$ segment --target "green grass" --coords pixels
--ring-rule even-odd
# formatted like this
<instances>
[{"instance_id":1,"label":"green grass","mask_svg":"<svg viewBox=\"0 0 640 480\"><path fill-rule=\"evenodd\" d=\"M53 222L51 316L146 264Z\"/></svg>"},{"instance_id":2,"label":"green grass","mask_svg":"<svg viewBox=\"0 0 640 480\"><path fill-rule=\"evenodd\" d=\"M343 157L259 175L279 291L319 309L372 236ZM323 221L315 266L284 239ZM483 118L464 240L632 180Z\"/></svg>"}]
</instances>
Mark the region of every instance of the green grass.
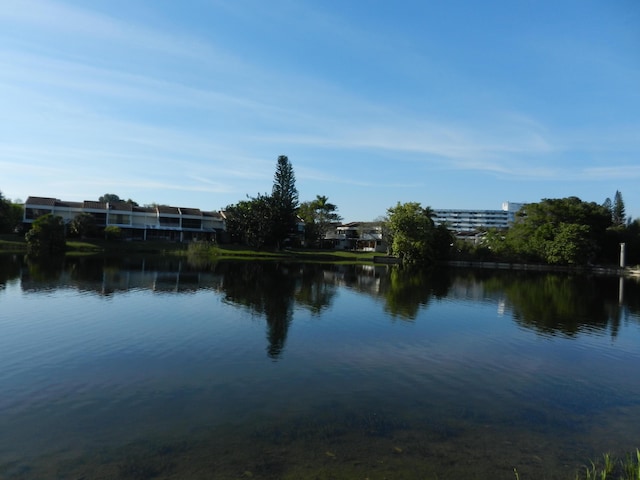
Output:
<instances>
[{"instance_id":1,"label":"green grass","mask_svg":"<svg viewBox=\"0 0 640 480\"><path fill-rule=\"evenodd\" d=\"M288 249L276 251L267 249L252 249L245 246L218 245L214 246L202 245L195 244L189 247L189 253L203 256L213 260L234 259L275 260L283 260L313 262L342 262L346 263L361 262L373 262L374 255L381 255L370 252L357 252L325 250L297 249Z\"/></svg>"},{"instance_id":2,"label":"green grass","mask_svg":"<svg viewBox=\"0 0 640 480\"><path fill-rule=\"evenodd\" d=\"M186 252L187 245L176 242L154 241L121 241L94 239L86 240L67 240L67 252L87 252L117 254L136 254L141 253L158 254Z\"/></svg>"},{"instance_id":3,"label":"green grass","mask_svg":"<svg viewBox=\"0 0 640 480\"><path fill-rule=\"evenodd\" d=\"M635 454L627 454L625 458L621 459L614 458L610 453L603 454L602 459L597 462L591 461L589 466L584 468L583 473L576 473L575 480L640 480L640 449L636 449ZM520 480L521 479L516 469L514 469L515 479Z\"/></svg>"},{"instance_id":4,"label":"green grass","mask_svg":"<svg viewBox=\"0 0 640 480\"><path fill-rule=\"evenodd\" d=\"M175 242L153 241L142 242L116 241L109 241L101 239L90 239L84 240L74 239L70 239L66 241L67 249L67 253L99 253L130 254L141 253L156 254L180 252L186 252L187 245ZM19 251L26 252L27 248L27 244L23 235L9 234L0 234L0 252L12 252Z\"/></svg>"},{"instance_id":5,"label":"green grass","mask_svg":"<svg viewBox=\"0 0 640 480\"><path fill-rule=\"evenodd\" d=\"M591 465L585 468L584 475L576 474L575 480L640 480L640 449L636 449L635 455L629 454L623 459L617 459L613 457L608 453L604 454L601 461L597 462L591 461Z\"/></svg>"},{"instance_id":6,"label":"green grass","mask_svg":"<svg viewBox=\"0 0 640 480\"><path fill-rule=\"evenodd\" d=\"M373 257L381 253L325 250L299 249L274 250L270 249L253 249L245 246L200 244L196 248L192 245L177 242L157 241L111 241L100 239L90 239L86 240L70 239L67 243L67 254L74 255L97 254L124 254L128 255L139 254L164 254L185 255L189 252L197 254L212 260L283 260L313 262L349 263L360 262L373 262ZM0 252L26 252L27 246L24 236L12 234L2 234L0 238Z\"/></svg>"},{"instance_id":7,"label":"green grass","mask_svg":"<svg viewBox=\"0 0 640 480\"><path fill-rule=\"evenodd\" d=\"M15 234L0 234L0 252L5 251L9 252L26 250L26 242L24 236Z\"/></svg>"}]
</instances>

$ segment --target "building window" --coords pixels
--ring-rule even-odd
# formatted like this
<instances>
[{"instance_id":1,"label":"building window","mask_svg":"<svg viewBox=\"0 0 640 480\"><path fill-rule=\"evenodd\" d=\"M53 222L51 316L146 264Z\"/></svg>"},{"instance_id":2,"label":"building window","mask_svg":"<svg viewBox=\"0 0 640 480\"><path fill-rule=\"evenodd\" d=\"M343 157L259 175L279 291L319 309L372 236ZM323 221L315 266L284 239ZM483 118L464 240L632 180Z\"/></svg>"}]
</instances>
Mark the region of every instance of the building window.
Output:
<instances>
[{"instance_id":1,"label":"building window","mask_svg":"<svg viewBox=\"0 0 640 480\"><path fill-rule=\"evenodd\" d=\"M105 213L98 213L90 212L90 213L94 218L97 225L101 226L105 226L106 224L107 214Z\"/></svg>"},{"instance_id":2,"label":"building window","mask_svg":"<svg viewBox=\"0 0 640 480\"><path fill-rule=\"evenodd\" d=\"M30 220L34 220L44 215L48 214L53 213L51 209L47 209L29 208L29 207L25 209L25 218Z\"/></svg>"},{"instance_id":3,"label":"building window","mask_svg":"<svg viewBox=\"0 0 640 480\"><path fill-rule=\"evenodd\" d=\"M159 216L159 222L161 226L170 227L179 227L180 225L180 218L168 217Z\"/></svg>"},{"instance_id":4,"label":"building window","mask_svg":"<svg viewBox=\"0 0 640 480\"><path fill-rule=\"evenodd\" d=\"M131 216L127 214L116 214L110 213L109 216L109 223L112 224L122 224L129 225L131 222Z\"/></svg>"},{"instance_id":5,"label":"building window","mask_svg":"<svg viewBox=\"0 0 640 480\"><path fill-rule=\"evenodd\" d=\"M183 218L182 221L182 228L195 229L201 229L202 223L201 219L193 219Z\"/></svg>"}]
</instances>

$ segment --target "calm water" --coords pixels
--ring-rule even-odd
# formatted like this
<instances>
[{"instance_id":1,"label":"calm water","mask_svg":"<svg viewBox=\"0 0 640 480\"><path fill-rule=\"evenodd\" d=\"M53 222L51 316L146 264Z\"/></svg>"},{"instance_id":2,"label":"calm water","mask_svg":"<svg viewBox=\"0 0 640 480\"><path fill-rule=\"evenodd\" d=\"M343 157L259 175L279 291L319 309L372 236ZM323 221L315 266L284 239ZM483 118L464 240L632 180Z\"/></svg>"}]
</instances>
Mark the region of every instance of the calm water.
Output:
<instances>
[{"instance_id":1,"label":"calm water","mask_svg":"<svg viewBox=\"0 0 640 480\"><path fill-rule=\"evenodd\" d=\"M515 466L522 479L573 479L577 469L608 450L621 456L640 445L640 284L616 278L456 270L411 274L383 267L250 263L223 263L196 267L183 260L69 258L54 265L29 264L20 257L0 257L0 479L70 478L281 479L513 479Z\"/></svg>"}]
</instances>

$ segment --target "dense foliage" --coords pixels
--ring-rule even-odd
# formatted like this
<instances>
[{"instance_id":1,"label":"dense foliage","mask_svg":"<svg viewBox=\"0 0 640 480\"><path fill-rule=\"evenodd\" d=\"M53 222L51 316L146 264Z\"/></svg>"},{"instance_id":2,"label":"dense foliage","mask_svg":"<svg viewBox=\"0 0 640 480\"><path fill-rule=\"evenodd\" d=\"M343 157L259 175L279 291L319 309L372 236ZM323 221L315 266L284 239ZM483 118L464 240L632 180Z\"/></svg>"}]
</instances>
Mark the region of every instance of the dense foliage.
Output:
<instances>
[{"instance_id":1,"label":"dense foliage","mask_svg":"<svg viewBox=\"0 0 640 480\"><path fill-rule=\"evenodd\" d=\"M66 248L65 231L65 226L62 217L51 214L46 214L34 221L31 228L25 236L27 243L28 253L37 256L42 256L59 254L64 252Z\"/></svg>"},{"instance_id":2,"label":"dense foliage","mask_svg":"<svg viewBox=\"0 0 640 480\"><path fill-rule=\"evenodd\" d=\"M128 203L134 206L138 206L138 203L130 199L125 200L120 198L117 194L109 193L105 193L104 195L100 196L98 200L99 202L112 203L117 203L121 202Z\"/></svg>"},{"instance_id":3,"label":"dense foliage","mask_svg":"<svg viewBox=\"0 0 640 480\"><path fill-rule=\"evenodd\" d=\"M271 197L259 194L258 196L244 201L241 201L234 205L227 206L225 210L227 234L231 242L243 244L256 248L260 248L265 245L270 245L274 243L274 236L272 228L272 215L273 207Z\"/></svg>"},{"instance_id":4,"label":"dense foliage","mask_svg":"<svg viewBox=\"0 0 640 480\"><path fill-rule=\"evenodd\" d=\"M104 228L104 235L106 240L118 240L120 239L122 235L122 231L120 227L112 225L110 225Z\"/></svg>"},{"instance_id":5,"label":"dense foliage","mask_svg":"<svg viewBox=\"0 0 640 480\"><path fill-rule=\"evenodd\" d=\"M398 256L404 264L432 264L439 260L448 259L450 248L453 242L453 237L446 227L442 225L437 227L432 219L433 211L430 207L422 207L420 203L410 202L402 204L398 202L396 206L388 209L388 220L387 225L390 237L388 241L391 247L391 253Z\"/></svg>"},{"instance_id":6,"label":"dense foliage","mask_svg":"<svg viewBox=\"0 0 640 480\"><path fill-rule=\"evenodd\" d=\"M21 205L13 203L4 197L0 191L0 233L11 233L20 228L23 218L23 208Z\"/></svg>"},{"instance_id":7,"label":"dense foliage","mask_svg":"<svg viewBox=\"0 0 640 480\"><path fill-rule=\"evenodd\" d=\"M626 210L622 195L619 191L616 191L614 197L613 201L609 198L606 199L603 205L607 210L610 214L613 226L624 226L626 222Z\"/></svg>"},{"instance_id":8,"label":"dense foliage","mask_svg":"<svg viewBox=\"0 0 640 480\"><path fill-rule=\"evenodd\" d=\"M339 222L343 219L337 212L337 206L329 202L327 196L317 195L315 200L311 201L303 202L298 209L298 214L305 224L305 238L309 245L313 245L323 247L322 242L334 222Z\"/></svg>"},{"instance_id":9,"label":"dense foliage","mask_svg":"<svg viewBox=\"0 0 640 480\"><path fill-rule=\"evenodd\" d=\"M484 244L492 255L512 260L542 262L551 264L580 265L592 263L617 263L620 243L628 243L631 261L636 260L636 251L639 238L633 231L638 229L637 222L625 225L624 205L620 193L616 192L616 202L605 201L602 206L592 202L585 202L576 197L557 199L544 199L540 202L528 204L522 208L514 225L506 232L488 232Z\"/></svg>"},{"instance_id":10,"label":"dense foliage","mask_svg":"<svg viewBox=\"0 0 640 480\"><path fill-rule=\"evenodd\" d=\"M280 247L295 234L297 221L298 195L293 168L286 156L279 156L277 162L276 171L271 195L259 194L255 197L248 197L248 199L226 207L225 212L227 234L232 242L242 243L257 248L264 246Z\"/></svg>"},{"instance_id":11,"label":"dense foliage","mask_svg":"<svg viewBox=\"0 0 640 480\"><path fill-rule=\"evenodd\" d=\"M70 225L70 234L82 238L91 237L96 235L97 231L97 226L95 218L92 214L88 213L81 213L76 216L72 221Z\"/></svg>"}]
</instances>

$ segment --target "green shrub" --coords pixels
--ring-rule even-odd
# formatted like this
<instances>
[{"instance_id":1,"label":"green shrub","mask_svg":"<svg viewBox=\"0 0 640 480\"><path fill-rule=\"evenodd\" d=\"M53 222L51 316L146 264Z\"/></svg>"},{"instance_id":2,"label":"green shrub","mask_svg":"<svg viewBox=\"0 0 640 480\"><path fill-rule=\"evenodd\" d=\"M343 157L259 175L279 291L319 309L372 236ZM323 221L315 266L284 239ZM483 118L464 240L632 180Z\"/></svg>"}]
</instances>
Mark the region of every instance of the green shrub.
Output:
<instances>
[{"instance_id":1,"label":"green shrub","mask_svg":"<svg viewBox=\"0 0 640 480\"><path fill-rule=\"evenodd\" d=\"M118 240L121 238L122 234L121 228L116 226L107 226L104 230L105 235L105 239L110 240Z\"/></svg>"}]
</instances>

